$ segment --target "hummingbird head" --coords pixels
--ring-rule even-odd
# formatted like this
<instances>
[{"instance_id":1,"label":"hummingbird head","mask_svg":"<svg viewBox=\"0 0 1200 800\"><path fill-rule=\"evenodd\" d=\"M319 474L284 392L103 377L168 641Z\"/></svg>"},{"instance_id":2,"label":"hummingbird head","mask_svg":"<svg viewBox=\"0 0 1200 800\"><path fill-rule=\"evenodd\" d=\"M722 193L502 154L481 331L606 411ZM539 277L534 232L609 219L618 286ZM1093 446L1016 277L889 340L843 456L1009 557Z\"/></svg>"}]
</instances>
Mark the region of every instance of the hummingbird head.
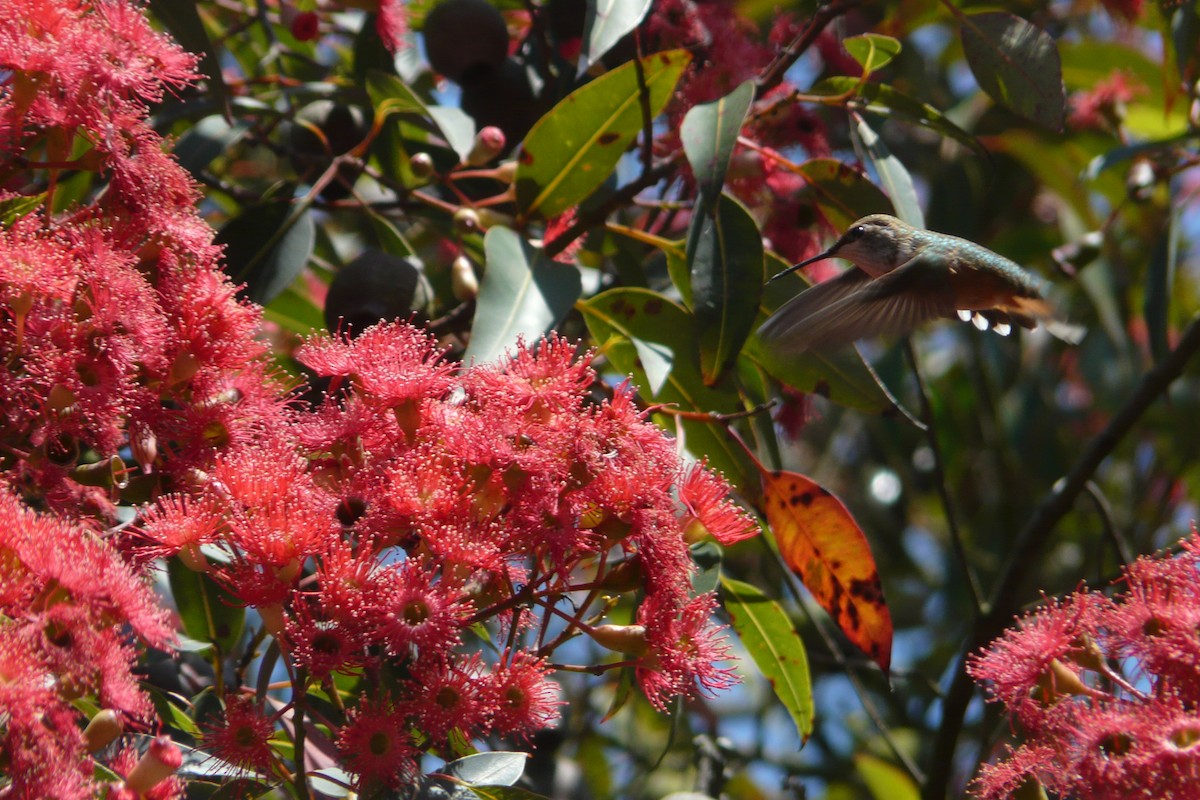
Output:
<instances>
[{"instance_id":1,"label":"hummingbird head","mask_svg":"<svg viewBox=\"0 0 1200 800\"><path fill-rule=\"evenodd\" d=\"M875 214L859 219L848 228L829 249L818 255L805 260L773 276L772 281L817 261L833 257L846 259L875 279L908 261L920 250L919 231L891 215Z\"/></svg>"},{"instance_id":2,"label":"hummingbird head","mask_svg":"<svg viewBox=\"0 0 1200 800\"><path fill-rule=\"evenodd\" d=\"M918 249L916 229L896 218L886 214L876 214L859 219L848 228L823 257L838 257L848 260L873 277L879 277L911 259Z\"/></svg>"}]
</instances>

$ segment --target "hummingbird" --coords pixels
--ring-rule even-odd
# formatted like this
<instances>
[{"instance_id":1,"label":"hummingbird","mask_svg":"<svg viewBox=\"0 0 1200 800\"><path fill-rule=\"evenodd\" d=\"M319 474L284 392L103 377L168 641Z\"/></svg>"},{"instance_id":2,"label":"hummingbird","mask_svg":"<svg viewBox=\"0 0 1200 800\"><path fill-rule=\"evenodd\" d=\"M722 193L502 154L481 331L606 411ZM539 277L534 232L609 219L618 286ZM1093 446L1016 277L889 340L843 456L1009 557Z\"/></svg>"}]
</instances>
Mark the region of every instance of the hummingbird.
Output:
<instances>
[{"instance_id":1,"label":"hummingbird","mask_svg":"<svg viewBox=\"0 0 1200 800\"><path fill-rule=\"evenodd\" d=\"M1041 292L1042 281L1012 261L967 239L916 228L890 215L874 214L855 221L829 249L773 276L768 283L814 262L833 257L846 259L855 266L835 278L810 287L780 307L757 331L764 343L793 352L839 345L882 334L906 334L923 321L943 317L972 322L980 331L990 329L1007 336L1015 324L1031 330L1040 322L1054 335L1074 345L1083 337L1083 329L1060 320Z\"/></svg>"}]
</instances>

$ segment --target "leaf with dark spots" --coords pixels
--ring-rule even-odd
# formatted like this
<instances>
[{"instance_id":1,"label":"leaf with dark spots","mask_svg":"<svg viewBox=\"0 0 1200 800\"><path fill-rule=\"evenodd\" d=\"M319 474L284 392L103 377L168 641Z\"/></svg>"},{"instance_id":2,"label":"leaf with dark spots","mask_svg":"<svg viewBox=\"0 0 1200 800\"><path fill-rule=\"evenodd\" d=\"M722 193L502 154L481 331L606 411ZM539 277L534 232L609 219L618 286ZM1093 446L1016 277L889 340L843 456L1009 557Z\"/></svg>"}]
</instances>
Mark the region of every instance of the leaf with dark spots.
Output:
<instances>
[{"instance_id":1,"label":"leaf with dark spots","mask_svg":"<svg viewBox=\"0 0 1200 800\"><path fill-rule=\"evenodd\" d=\"M763 496L767 521L777 540L779 551L786 564L798 575L814 597L836 622L852 643L869 656L887 673L890 665L893 628L874 560L865 536L841 501L805 476L788 471L772 472L763 471Z\"/></svg>"},{"instance_id":2,"label":"leaf with dark spots","mask_svg":"<svg viewBox=\"0 0 1200 800\"><path fill-rule=\"evenodd\" d=\"M541 118L528 133L523 144L527 157L519 161L514 183L518 208L523 219L537 216L551 218L579 204L603 184L614 171L621 157L644 128L643 107L648 106L650 113L657 116L673 95L675 86L692 57L686 50L672 50L642 62L643 82L649 96L643 99L635 62L627 63L578 88Z\"/></svg>"},{"instance_id":3,"label":"leaf with dark spots","mask_svg":"<svg viewBox=\"0 0 1200 800\"><path fill-rule=\"evenodd\" d=\"M649 315L657 315L661 313L663 308L662 302L656 299L647 302L644 308L645 313Z\"/></svg>"},{"instance_id":4,"label":"leaf with dark spots","mask_svg":"<svg viewBox=\"0 0 1200 800\"><path fill-rule=\"evenodd\" d=\"M792 718L803 741L807 740L813 729L814 713L811 680L804 645L787 614L777 603L752 585L723 577L721 582L723 599L734 629L745 648Z\"/></svg>"}]
</instances>

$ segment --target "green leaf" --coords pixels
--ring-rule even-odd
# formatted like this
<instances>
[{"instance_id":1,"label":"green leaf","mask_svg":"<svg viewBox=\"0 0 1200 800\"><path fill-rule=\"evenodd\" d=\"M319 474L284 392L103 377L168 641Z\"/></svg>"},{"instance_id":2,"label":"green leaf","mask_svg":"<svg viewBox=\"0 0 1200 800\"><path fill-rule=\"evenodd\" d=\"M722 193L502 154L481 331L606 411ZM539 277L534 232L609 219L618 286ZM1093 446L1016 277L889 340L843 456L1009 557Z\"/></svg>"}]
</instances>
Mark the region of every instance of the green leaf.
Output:
<instances>
[{"instance_id":1,"label":"green leaf","mask_svg":"<svg viewBox=\"0 0 1200 800\"><path fill-rule=\"evenodd\" d=\"M553 217L577 204L602 184L613 171L621 157L643 127L642 106L634 62L630 62L586 84L570 94L537 122L526 137L515 180L517 203L523 216ZM653 54L642 61L650 114L656 117L671 97L676 83L692 57L685 49Z\"/></svg>"},{"instance_id":2,"label":"green leaf","mask_svg":"<svg viewBox=\"0 0 1200 800\"><path fill-rule=\"evenodd\" d=\"M1084 179L1093 181L1104 171L1116 165L1141 156L1152 158L1169 153L1180 143L1200 137L1200 131L1188 131L1168 138L1120 146L1092 159L1083 174Z\"/></svg>"},{"instance_id":3,"label":"green leaf","mask_svg":"<svg viewBox=\"0 0 1200 800\"><path fill-rule=\"evenodd\" d=\"M877 757L867 754L856 754L854 760L859 773L875 800L919 800L920 794L918 788L910 776L900 768Z\"/></svg>"},{"instance_id":4,"label":"green leaf","mask_svg":"<svg viewBox=\"0 0 1200 800\"><path fill-rule=\"evenodd\" d=\"M692 577L691 586L693 594L703 594L717 590L721 575L721 566L724 552L722 546L712 539L706 539L689 545L689 555L696 566L696 570Z\"/></svg>"},{"instance_id":5,"label":"green leaf","mask_svg":"<svg viewBox=\"0 0 1200 800\"><path fill-rule=\"evenodd\" d=\"M389 219L379 213L368 204L363 207L368 215L372 230L376 233L378 247L387 254L402 257L411 257L417 254L404 236Z\"/></svg>"},{"instance_id":6,"label":"green leaf","mask_svg":"<svg viewBox=\"0 0 1200 800\"><path fill-rule=\"evenodd\" d=\"M167 561L169 583L184 631L192 639L213 643L221 654L231 653L240 638L244 626L245 610L240 601L221 587L206 573L195 572L184 565L179 558L172 558Z\"/></svg>"},{"instance_id":7,"label":"green leaf","mask_svg":"<svg viewBox=\"0 0 1200 800\"><path fill-rule=\"evenodd\" d=\"M155 709L156 716L162 723L175 728L181 732L198 739L201 735L200 729L186 711L174 702L171 698L179 695L169 695L162 689L144 681L142 687L149 695Z\"/></svg>"},{"instance_id":8,"label":"green leaf","mask_svg":"<svg viewBox=\"0 0 1200 800\"><path fill-rule=\"evenodd\" d=\"M911 176L900 160L896 158L878 135L861 116L855 115L855 126L852 130L858 137L900 219L915 227L925 228L924 217Z\"/></svg>"},{"instance_id":9,"label":"green leaf","mask_svg":"<svg viewBox=\"0 0 1200 800\"><path fill-rule=\"evenodd\" d=\"M565 316L582 292L581 276L577 268L551 261L530 247L511 229L499 226L488 229L484 240L486 267L476 304L475 320L463 362L483 363L497 358L523 338L530 342L550 332Z\"/></svg>"},{"instance_id":10,"label":"green leaf","mask_svg":"<svg viewBox=\"0 0 1200 800\"><path fill-rule=\"evenodd\" d=\"M756 316L763 283L763 253L762 236L753 217L737 200L722 193L713 214L694 215L693 224L698 230L688 255L693 307L699 339L702 375L706 384L712 385L736 357L751 330Z\"/></svg>"},{"instance_id":11,"label":"green leaf","mask_svg":"<svg viewBox=\"0 0 1200 800\"><path fill-rule=\"evenodd\" d=\"M791 620L779 604L750 584L724 577L721 582L724 605L740 640L792 718L803 744L812 733L814 722L814 702L806 649Z\"/></svg>"},{"instance_id":12,"label":"green leaf","mask_svg":"<svg viewBox=\"0 0 1200 800\"><path fill-rule=\"evenodd\" d=\"M1178 261L1180 232L1178 204L1172 202L1168 226L1159 237L1152 252L1148 270L1144 302L1144 314L1149 336L1150 350L1156 362L1160 361L1171 351L1168 337L1170 321L1169 311Z\"/></svg>"},{"instance_id":13,"label":"green leaf","mask_svg":"<svg viewBox=\"0 0 1200 800\"><path fill-rule=\"evenodd\" d=\"M290 285L264 308L264 317L285 330L301 335L307 335L324 327L324 320L322 311L305 291L298 291L296 287Z\"/></svg>"},{"instance_id":14,"label":"green leaf","mask_svg":"<svg viewBox=\"0 0 1200 800\"><path fill-rule=\"evenodd\" d=\"M422 117L430 118L428 109L423 101L398 76L379 70L368 70L366 88L377 119L381 119L392 113L414 113Z\"/></svg>"},{"instance_id":15,"label":"green leaf","mask_svg":"<svg viewBox=\"0 0 1200 800\"><path fill-rule=\"evenodd\" d=\"M864 75L869 75L885 66L892 61L901 50L901 42L889 36L872 33L866 33L844 39L843 45L847 51L863 68Z\"/></svg>"},{"instance_id":16,"label":"green leaf","mask_svg":"<svg viewBox=\"0 0 1200 800\"><path fill-rule=\"evenodd\" d=\"M193 177L198 177L209 164L229 147L241 139L252 126L250 121L243 119L231 124L222 116L213 114L203 118L188 128L179 138L174 149L174 154L181 165L191 173Z\"/></svg>"},{"instance_id":17,"label":"green leaf","mask_svg":"<svg viewBox=\"0 0 1200 800\"><path fill-rule=\"evenodd\" d=\"M837 159L822 158L810 160L800 165L798 173L806 179L806 184L800 195L818 206L828 221L835 229L842 230L861 217L876 213L893 213L893 206L881 190L856 170Z\"/></svg>"},{"instance_id":18,"label":"green leaf","mask_svg":"<svg viewBox=\"0 0 1200 800\"><path fill-rule=\"evenodd\" d=\"M241 295L254 302L266 305L283 292L301 272L313 250L316 230L311 214L305 209L298 213L292 201L282 200L249 207L224 224L215 237L215 242L226 246L225 254L226 270L236 282L245 283Z\"/></svg>"},{"instance_id":19,"label":"green leaf","mask_svg":"<svg viewBox=\"0 0 1200 800\"><path fill-rule=\"evenodd\" d=\"M696 354L696 331L694 319L682 306L651 290L638 288L620 288L604 292L579 305L589 330L603 353L617 371L633 375L635 383L647 390L653 402L675 404L681 411L728 412L740 409L738 397L733 391L706 386L702 381ZM707 457L710 467L721 472L738 490L748 490L757 485L757 473L746 456L717 425L690 419L663 420L673 429L678 422L683 428L686 447L696 458ZM648 389L647 368L663 371L657 389Z\"/></svg>"},{"instance_id":20,"label":"green leaf","mask_svg":"<svg viewBox=\"0 0 1200 800\"><path fill-rule=\"evenodd\" d=\"M652 0L595 0L587 3L588 9L585 25L584 38L587 43L585 51L586 61L579 64L582 71L587 65L597 62L626 35L633 31L644 19L652 4Z\"/></svg>"},{"instance_id":21,"label":"green leaf","mask_svg":"<svg viewBox=\"0 0 1200 800\"><path fill-rule=\"evenodd\" d=\"M194 0L150 0L149 4L153 14L184 49L201 55L199 70L204 76L214 97L224 105L228 103L228 93L225 85L217 51L205 29Z\"/></svg>"},{"instance_id":22,"label":"green leaf","mask_svg":"<svg viewBox=\"0 0 1200 800\"><path fill-rule=\"evenodd\" d=\"M449 776L473 785L511 786L521 778L530 757L527 753L511 751L489 751L466 756L449 762L436 771L440 774Z\"/></svg>"},{"instance_id":23,"label":"green leaf","mask_svg":"<svg viewBox=\"0 0 1200 800\"><path fill-rule=\"evenodd\" d=\"M1172 49L1173 60L1182 82L1189 85L1195 82L1198 73L1196 61L1197 50L1200 43L1200 17L1193 3L1180 3L1167 13ZM1164 3L1164 8L1169 7Z\"/></svg>"},{"instance_id":24,"label":"green leaf","mask_svg":"<svg viewBox=\"0 0 1200 800\"><path fill-rule=\"evenodd\" d=\"M0 199L0 225L7 227L34 211L46 201L46 192L34 195L21 195Z\"/></svg>"},{"instance_id":25,"label":"green leaf","mask_svg":"<svg viewBox=\"0 0 1200 800\"><path fill-rule=\"evenodd\" d=\"M845 76L835 76L823 80L810 91L814 94L832 97L854 94L867 102L866 109L872 113L919 125L963 144L982 156L987 157L987 151L977 139L952 122L933 106L917 100L889 85L869 81L865 83L856 78Z\"/></svg>"},{"instance_id":26,"label":"green leaf","mask_svg":"<svg viewBox=\"0 0 1200 800\"><path fill-rule=\"evenodd\" d=\"M705 212L720 195L729 161L754 95L754 82L748 79L726 96L710 103L696 105L687 112L681 125L680 134L685 153L694 173L700 196L706 202Z\"/></svg>"},{"instance_id":27,"label":"green leaf","mask_svg":"<svg viewBox=\"0 0 1200 800\"><path fill-rule=\"evenodd\" d=\"M1052 131L1062 131L1065 124L1065 95L1060 58L1052 37L1025 20L1006 12L985 12L960 16L963 48L967 61L981 88L996 102Z\"/></svg>"},{"instance_id":28,"label":"green leaf","mask_svg":"<svg viewBox=\"0 0 1200 800\"><path fill-rule=\"evenodd\" d=\"M443 138L460 159L465 159L473 146L476 133L474 120L459 108L444 106L427 106L398 76L377 70L369 70L367 79L366 88L377 118L381 120L391 114L414 114L427 126Z\"/></svg>"},{"instance_id":29,"label":"green leaf","mask_svg":"<svg viewBox=\"0 0 1200 800\"><path fill-rule=\"evenodd\" d=\"M431 106L428 110L433 120L451 148L464 163L473 147L476 134L475 121L459 108L443 106Z\"/></svg>"}]
</instances>

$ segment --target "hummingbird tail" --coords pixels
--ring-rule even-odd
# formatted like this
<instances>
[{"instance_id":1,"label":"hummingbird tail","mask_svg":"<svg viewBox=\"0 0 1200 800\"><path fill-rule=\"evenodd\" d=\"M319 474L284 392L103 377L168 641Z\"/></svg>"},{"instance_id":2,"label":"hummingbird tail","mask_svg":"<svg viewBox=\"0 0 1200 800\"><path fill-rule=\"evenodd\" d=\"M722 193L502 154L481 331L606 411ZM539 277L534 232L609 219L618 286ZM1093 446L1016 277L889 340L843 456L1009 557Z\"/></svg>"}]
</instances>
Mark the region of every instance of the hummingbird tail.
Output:
<instances>
[{"instance_id":1,"label":"hummingbird tail","mask_svg":"<svg viewBox=\"0 0 1200 800\"><path fill-rule=\"evenodd\" d=\"M1023 317L1031 322L1036 321L1041 323L1049 333L1067 344L1076 345L1081 341L1086 333L1085 327L1069 323L1061 319L1049 302L1040 297L1017 297L1014 310L1008 312L1019 321ZM1034 325L1021 322L1026 328Z\"/></svg>"}]
</instances>

